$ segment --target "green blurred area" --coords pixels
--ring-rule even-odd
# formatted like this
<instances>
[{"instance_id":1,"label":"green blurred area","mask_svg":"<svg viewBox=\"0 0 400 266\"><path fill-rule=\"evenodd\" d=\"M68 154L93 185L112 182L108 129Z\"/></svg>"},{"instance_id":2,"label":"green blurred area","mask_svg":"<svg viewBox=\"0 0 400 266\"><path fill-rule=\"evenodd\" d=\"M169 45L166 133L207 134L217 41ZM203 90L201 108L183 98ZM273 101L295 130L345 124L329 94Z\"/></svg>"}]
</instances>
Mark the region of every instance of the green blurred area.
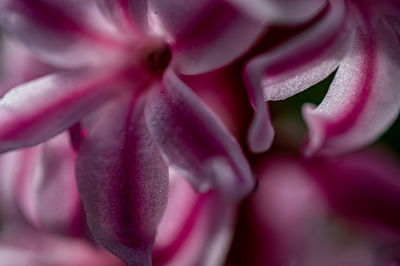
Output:
<instances>
[{"instance_id":1,"label":"green blurred area","mask_svg":"<svg viewBox=\"0 0 400 266\"><path fill-rule=\"evenodd\" d=\"M271 102L271 111L273 119L280 120L280 117L289 117L293 121L301 121L301 123L297 123L297 130L296 130L302 139L306 136L307 128L302 116L301 108L304 103L311 103L318 105L323 100L336 73L336 71L322 81L308 89L296 95L282 101ZM374 143L388 147L400 155L400 117L398 117L391 127ZM274 124L279 123L278 121L274 121Z\"/></svg>"}]
</instances>

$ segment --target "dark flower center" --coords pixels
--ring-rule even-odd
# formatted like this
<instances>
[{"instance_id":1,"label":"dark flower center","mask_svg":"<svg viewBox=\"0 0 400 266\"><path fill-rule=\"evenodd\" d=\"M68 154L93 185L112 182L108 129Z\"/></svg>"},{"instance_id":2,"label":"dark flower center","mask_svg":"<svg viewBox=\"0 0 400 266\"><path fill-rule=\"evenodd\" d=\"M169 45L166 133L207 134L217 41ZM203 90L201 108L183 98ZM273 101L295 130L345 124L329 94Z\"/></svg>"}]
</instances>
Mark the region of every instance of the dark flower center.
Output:
<instances>
[{"instance_id":1,"label":"dark flower center","mask_svg":"<svg viewBox=\"0 0 400 266\"><path fill-rule=\"evenodd\" d=\"M158 49L153 51L148 54L147 59L148 64L151 71L156 74L159 75L163 74L166 69L170 63L172 56L171 50L168 45L164 45L164 46Z\"/></svg>"}]
</instances>

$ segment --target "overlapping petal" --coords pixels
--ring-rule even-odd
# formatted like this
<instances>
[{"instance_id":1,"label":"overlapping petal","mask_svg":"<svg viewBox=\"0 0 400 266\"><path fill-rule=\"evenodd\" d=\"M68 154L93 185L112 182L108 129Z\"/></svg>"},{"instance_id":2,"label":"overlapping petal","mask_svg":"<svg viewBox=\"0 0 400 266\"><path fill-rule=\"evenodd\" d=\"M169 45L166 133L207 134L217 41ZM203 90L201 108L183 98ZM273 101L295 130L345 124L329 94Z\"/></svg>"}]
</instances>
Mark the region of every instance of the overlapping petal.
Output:
<instances>
[{"instance_id":1,"label":"overlapping petal","mask_svg":"<svg viewBox=\"0 0 400 266\"><path fill-rule=\"evenodd\" d=\"M226 0L224 1L232 2L239 6L242 10L246 10L251 15L260 21L265 23L292 24L301 23L310 19L319 13L327 4L327 0L304 0L300 1L284 0Z\"/></svg>"},{"instance_id":2,"label":"overlapping petal","mask_svg":"<svg viewBox=\"0 0 400 266\"><path fill-rule=\"evenodd\" d=\"M393 30L383 19L378 19L374 25L367 23L357 28L355 37L352 46L340 66L326 96L320 105L316 108L306 104L302 110L309 128L309 141L305 151L306 156L320 152L326 154L338 153L355 149L370 143L385 131L397 117L400 109L400 93L398 89L400 64L400 45L398 37Z\"/></svg>"},{"instance_id":3,"label":"overlapping petal","mask_svg":"<svg viewBox=\"0 0 400 266\"><path fill-rule=\"evenodd\" d=\"M5 31L23 43L44 59L57 66L64 67L73 67L91 64L96 64L117 51L116 47L121 47L122 43L112 36L111 31L102 17L96 14L97 11L93 0L79 1L22 0L6 0L1 2L0 7L0 24Z\"/></svg>"},{"instance_id":4,"label":"overlapping petal","mask_svg":"<svg viewBox=\"0 0 400 266\"><path fill-rule=\"evenodd\" d=\"M32 151L24 151L28 153L36 152L36 154L26 155L24 160L21 163L25 173L17 176L17 184L14 190L14 195L20 209L31 226L49 232L62 233L70 235L75 235L81 233L81 226L82 220L81 206L75 179L75 153L71 147L68 134L64 133L52 139L36 148L32 148Z\"/></svg>"},{"instance_id":5,"label":"overlapping petal","mask_svg":"<svg viewBox=\"0 0 400 266\"><path fill-rule=\"evenodd\" d=\"M108 106L102 111L102 115L89 132L80 149L77 162L77 171L78 187L85 209L89 226L97 242L122 259L129 265L151 265L151 251L157 227L167 202L168 184L168 170L157 149L153 143L144 121L143 111L144 105L143 98L137 99L129 94L123 96Z\"/></svg>"},{"instance_id":6,"label":"overlapping petal","mask_svg":"<svg viewBox=\"0 0 400 266\"><path fill-rule=\"evenodd\" d=\"M202 265L206 266L217 265L221 265L225 259L232 238L234 217L236 204L225 200L222 195L215 191L211 191L204 194L198 194L183 177L176 173L176 171L170 170L170 190L167 208L159 227L153 252L153 265Z\"/></svg>"},{"instance_id":7,"label":"overlapping petal","mask_svg":"<svg viewBox=\"0 0 400 266\"><path fill-rule=\"evenodd\" d=\"M61 132L76 123L80 118L94 109L109 99L113 94L117 93L119 84L116 73L82 69L80 70L62 72L50 75L21 85L9 91L0 101L0 120L1 124L0 143L0 151L2 152L23 147L35 145Z\"/></svg>"},{"instance_id":8,"label":"overlapping petal","mask_svg":"<svg viewBox=\"0 0 400 266\"><path fill-rule=\"evenodd\" d=\"M246 65L244 72L244 77L248 90L250 100L255 110L255 115L248 134L248 142L250 149L254 152L262 152L268 149L271 144L273 137L273 130L271 125L267 107L263 100L282 100L302 91L315 84L333 72L346 52L351 40L351 35L347 24L346 23L347 17L345 5L344 1L336 1L327 7L318 22L309 29L273 50L252 59Z\"/></svg>"},{"instance_id":9,"label":"overlapping petal","mask_svg":"<svg viewBox=\"0 0 400 266\"><path fill-rule=\"evenodd\" d=\"M206 72L225 65L231 62L249 49L252 44L264 30L264 25L246 14L242 12L233 5L224 1L181 1L172 0L164 1L156 1L150 0L149 4L151 15L159 25L166 36L172 48L174 54L173 63L178 72L186 74L197 74L202 72Z\"/></svg>"},{"instance_id":10,"label":"overlapping petal","mask_svg":"<svg viewBox=\"0 0 400 266\"><path fill-rule=\"evenodd\" d=\"M219 121L184 83L174 73L169 71L164 75L164 88L155 88L149 96L145 114L149 130L167 162L172 166L180 169L185 177L189 178L201 192L215 186L229 197L238 199L250 192L254 185L253 177L249 166L238 144Z\"/></svg>"},{"instance_id":11,"label":"overlapping petal","mask_svg":"<svg viewBox=\"0 0 400 266\"><path fill-rule=\"evenodd\" d=\"M148 5L147 0L97 0L97 1L103 13L108 17L122 29L135 35L140 35L144 33L148 28Z\"/></svg>"}]
</instances>

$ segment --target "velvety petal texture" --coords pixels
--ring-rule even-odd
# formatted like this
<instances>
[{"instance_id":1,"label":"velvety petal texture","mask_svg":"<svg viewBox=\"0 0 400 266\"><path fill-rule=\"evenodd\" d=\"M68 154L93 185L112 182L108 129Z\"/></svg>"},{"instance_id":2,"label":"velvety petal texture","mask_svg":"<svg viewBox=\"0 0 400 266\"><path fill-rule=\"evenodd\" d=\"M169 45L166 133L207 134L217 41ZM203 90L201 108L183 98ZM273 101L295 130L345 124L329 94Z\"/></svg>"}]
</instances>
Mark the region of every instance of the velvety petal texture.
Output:
<instances>
[{"instance_id":1,"label":"velvety petal texture","mask_svg":"<svg viewBox=\"0 0 400 266\"><path fill-rule=\"evenodd\" d=\"M82 70L62 72L50 75L21 85L9 91L0 101L0 119L1 123L0 142L0 151L2 152L18 148L35 145L61 132L71 126L86 114L93 110L101 104L108 100L117 92L118 84L115 73L99 72L92 70Z\"/></svg>"},{"instance_id":2,"label":"velvety petal texture","mask_svg":"<svg viewBox=\"0 0 400 266\"><path fill-rule=\"evenodd\" d=\"M332 5L328 6L316 23L304 32L269 52L251 59L246 65L244 71L244 79L246 83L250 100L255 110L255 114L249 130L247 141L250 149L254 152L262 152L267 150L270 146L274 136L266 104L264 103L264 99L268 101L273 100L282 100L302 91L315 84L333 72L346 52L351 40L351 36L349 28L346 23L347 16L344 1L335 1Z\"/></svg>"},{"instance_id":3,"label":"velvety petal texture","mask_svg":"<svg viewBox=\"0 0 400 266\"><path fill-rule=\"evenodd\" d=\"M238 144L221 123L207 108L191 90L172 72L167 72L164 77L164 83L162 87L156 87L149 96L145 111L146 119L150 132L167 162L172 166L182 171L183 175L189 179L201 192L214 187L232 198L239 199L251 191L254 185L253 177L249 166Z\"/></svg>"},{"instance_id":4,"label":"velvety petal texture","mask_svg":"<svg viewBox=\"0 0 400 266\"><path fill-rule=\"evenodd\" d=\"M231 62L249 49L252 44L264 30L264 25L241 11L233 5L225 1L214 1L210 0L202 1L169 0L165 1L149 0L150 13L155 24L159 25L161 32L165 35L173 51L173 65L178 72L186 74L197 74L202 72L206 72L225 65Z\"/></svg>"},{"instance_id":5,"label":"velvety petal texture","mask_svg":"<svg viewBox=\"0 0 400 266\"><path fill-rule=\"evenodd\" d=\"M151 251L155 236L157 227L167 202L168 184L168 170L151 139L144 121L143 111L144 105L143 98L138 99L131 93L123 96L115 102L109 104L102 112L101 118L97 121L89 132L80 149L77 162L77 171L78 187L84 206L89 226L97 242L122 259L129 265L151 265Z\"/></svg>"},{"instance_id":6,"label":"velvety petal texture","mask_svg":"<svg viewBox=\"0 0 400 266\"><path fill-rule=\"evenodd\" d=\"M192 265L205 266L222 265L226 257L229 246L232 238L236 204L225 200L222 195L216 191L212 191L202 194L196 193L185 178L172 169L170 169L170 189L168 203L166 211L161 221L153 250L153 265L173 266L174 265Z\"/></svg>"},{"instance_id":7,"label":"velvety petal texture","mask_svg":"<svg viewBox=\"0 0 400 266\"><path fill-rule=\"evenodd\" d=\"M303 112L310 132L308 145L305 150L305 155L311 155L318 152L326 154L338 153L356 149L369 143L378 137L388 128L398 115L400 108L399 72L400 68L400 42L392 27L387 24L383 19L379 18L372 24L367 23L356 28L355 38L349 51L340 66L326 96L320 105L315 108L310 105L304 105Z\"/></svg>"},{"instance_id":8,"label":"velvety petal texture","mask_svg":"<svg viewBox=\"0 0 400 266\"><path fill-rule=\"evenodd\" d=\"M96 14L97 10L94 1L88 0L83 2L75 0L69 1L37 0L5 0L0 3L0 24L6 32L22 42L36 53L53 64L63 67L73 67L91 64L97 64L113 54L117 47L121 47L122 43L114 38L102 17Z\"/></svg>"}]
</instances>

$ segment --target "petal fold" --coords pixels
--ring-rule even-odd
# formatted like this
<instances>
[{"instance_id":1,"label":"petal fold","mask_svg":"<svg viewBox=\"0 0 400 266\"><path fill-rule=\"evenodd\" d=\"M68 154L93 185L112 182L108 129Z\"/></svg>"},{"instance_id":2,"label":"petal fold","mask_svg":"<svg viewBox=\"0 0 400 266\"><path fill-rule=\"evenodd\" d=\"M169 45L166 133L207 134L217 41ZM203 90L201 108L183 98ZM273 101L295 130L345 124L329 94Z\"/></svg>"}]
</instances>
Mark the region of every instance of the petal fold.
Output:
<instances>
[{"instance_id":1,"label":"petal fold","mask_svg":"<svg viewBox=\"0 0 400 266\"><path fill-rule=\"evenodd\" d=\"M198 190L202 191L215 187L232 198L240 199L253 189L254 181L250 168L236 140L231 136L223 125L187 86L171 71L167 71L164 77L164 86L160 88L155 88L150 95L145 111L146 119L150 132L168 163L180 170L188 177Z\"/></svg>"},{"instance_id":2,"label":"petal fold","mask_svg":"<svg viewBox=\"0 0 400 266\"><path fill-rule=\"evenodd\" d=\"M103 110L100 118L90 130L79 151L77 163L77 177L79 190L86 214L89 227L98 243L123 260L129 265L151 265L151 251L155 236L157 227L167 202L168 184L168 169L161 157L150 136L144 121L143 111L144 105L143 98L136 99L132 94L127 94L110 104Z\"/></svg>"},{"instance_id":3,"label":"petal fold","mask_svg":"<svg viewBox=\"0 0 400 266\"><path fill-rule=\"evenodd\" d=\"M326 154L340 153L356 149L366 145L373 141L387 129L397 117L400 109L399 77L396 73L400 71L400 42L394 31L384 20L380 19L375 25L367 24L358 27L352 46L340 66L331 85L327 94L319 106L315 108L310 105L304 105L303 114L309 129L309 140L304 152L307 157L317 153Z\"/></svg>"}]
</instances>

